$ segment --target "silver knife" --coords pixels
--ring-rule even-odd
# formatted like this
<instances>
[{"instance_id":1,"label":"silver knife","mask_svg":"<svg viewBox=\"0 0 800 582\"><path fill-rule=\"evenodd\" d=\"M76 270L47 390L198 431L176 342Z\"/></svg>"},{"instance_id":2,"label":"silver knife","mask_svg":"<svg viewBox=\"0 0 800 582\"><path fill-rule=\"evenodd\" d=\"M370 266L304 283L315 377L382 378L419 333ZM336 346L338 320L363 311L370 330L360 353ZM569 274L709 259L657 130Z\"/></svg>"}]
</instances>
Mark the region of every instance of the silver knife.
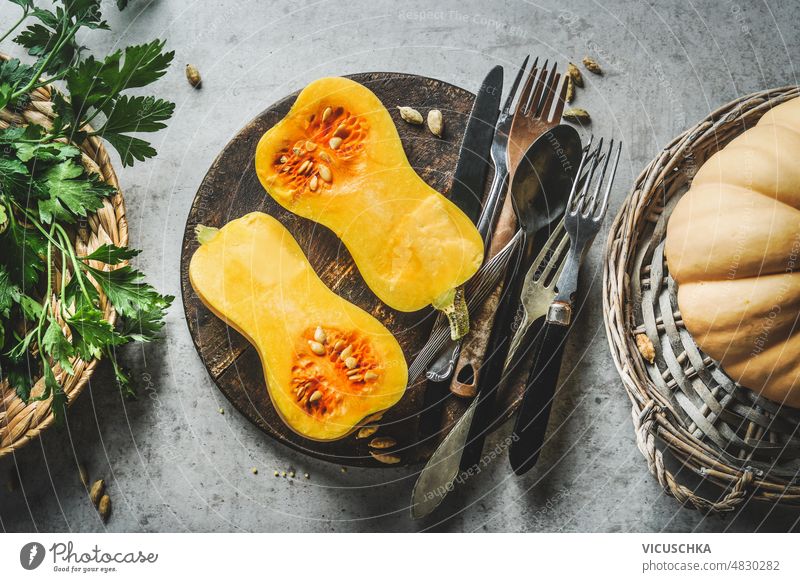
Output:
<instances>
[{"instance_id":1,"label":"silver knife","mask_svg":"<svg viewBox=\"0 0 800 582\"><path fill-rule=\"evenodd\" d=\"M476 96L466 128L450 194L450 198L476 225L480 215L484 187L489 167L489 155L499 111L503 80L503 67L497 64L486 76ZM429 380L439 382L447 379L452 373L461 344L457 341L451 349L444 350L438 359L429 366L426 374ZM442 324L446 318L440 315L437 319L437 324Z\"/></svg>"}]
</instances>

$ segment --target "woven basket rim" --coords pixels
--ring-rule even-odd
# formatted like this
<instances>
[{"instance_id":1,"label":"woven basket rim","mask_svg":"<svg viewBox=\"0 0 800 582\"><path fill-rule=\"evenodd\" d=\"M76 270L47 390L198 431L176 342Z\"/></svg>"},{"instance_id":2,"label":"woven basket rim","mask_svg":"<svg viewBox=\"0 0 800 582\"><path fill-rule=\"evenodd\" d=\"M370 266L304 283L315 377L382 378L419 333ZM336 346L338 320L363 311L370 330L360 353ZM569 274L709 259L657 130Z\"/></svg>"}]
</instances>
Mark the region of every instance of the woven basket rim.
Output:
<instances>
[{"instance_id":1,"label":"woven basket rim","mask_svg":"<svg viewBox=\"0 0 800 582\"><path fill-rule=\"evenodd\" d=\"M641 171L612 224L606 244L603 271L603 301L605 326L612 356L632 405L632 414L638 448L648 462L649 469L666 492L689 506L706 511L732 511L747 498L795 506L800 505L800 484L740 464L736 467L724 461L724 453L706 440L700 440L673 420L674 410L656 388L646 371L645 362L636 345L633 286L637 260L647 226L660 225L652 214L664 213L670 201L679 198L677 187L670 193L670 185L680 182L670 177L684 169L684 162L693 158L693 143L707 148L705 141L714 137L716 152L744 129L747 121L757 119L771 107L800 95L800 86L786 86L745 95L718 108L698 123L675 137ZM719 487L719 499L708 499L679 481L679 475L665 468L662 448L681 463L683 472L699 473L706 481ZM693 173L683 172L689 182Z\"/></svg>"},{"instance_id":2,"label":"woven basket rim","mask_svg":"<svg viewBox=\"0 0 800 582\"><path fill-rule=\"evenodd\" d=\"M116 174L107 151L100 138L93 136L77 147L82 150L84 163L89 170L99 173L105 182L116 190L116 194L108 199L102 208L87 217L84 242L80 235L76 235L76 247L90 252L104 242L111 242L118 246L126 247L129 239L125 203ZM0 458L13 453L36 438L56 420L50 410L50 399L24 403L5 382L0 385ZM31 94L31 100L21 112L13 112L6 109L0 110L0 129L12 125L36 123L46 125L53 119L52 93L57 90L50 85L34 90ZM68 406L82 393L97 365L97 358L87 362L76 359L73 365L76 373L73 377L62 372L57 365L53 369L66 394ZM116 317L115 309L100 291L101 301L106 319L113 323ZM0 60L8 60L10 56L0 53Z\"/></svg>"}]
</instances>

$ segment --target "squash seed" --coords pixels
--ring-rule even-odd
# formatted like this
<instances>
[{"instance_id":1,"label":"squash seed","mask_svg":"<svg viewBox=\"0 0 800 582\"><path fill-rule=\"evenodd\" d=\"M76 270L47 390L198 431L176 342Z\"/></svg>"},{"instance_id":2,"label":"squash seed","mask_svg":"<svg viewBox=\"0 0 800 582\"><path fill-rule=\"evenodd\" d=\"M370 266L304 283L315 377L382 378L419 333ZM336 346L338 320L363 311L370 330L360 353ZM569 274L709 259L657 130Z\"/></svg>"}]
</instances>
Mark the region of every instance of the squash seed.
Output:
<instances>
[{"instance_id":1,"label":"squash seed","mask_svg":"<svg viewBox=\"0 0 800 582\"><path fill-rule=\"evenodd\" d=\"M296 146L292 148L293 153L296 155L300 155L302 152L302 150L298 147Z\"/></svg>"},{"instance_id":2,"label":"squash seed","mask_svg":"<svg viewBox=\"0 0 800 582\"><path fill-rule=\"evenodd\" d=\"M575 123L588 123L592 120L589 114L586 110L578 108L574 108L566 111L562 114L563 119Z\"/></svg>"},{"instance_id":3,"label":"squash seed","mask_svg":"<svg viewBox=\"0 0 800 582\"><path fill-rule=\"evenodd\" d=\"M315 402L321 399L323 395L321 391L317 390L309 397L309 402Z\"/></svg>"},{"instance_id":4,"label":"squash seed","mask_svg":"<svg viewBox=\"0 0 800 582\"><path fill-rule=\"evenodd\" d=\"M344 124L340 124L334 132L334 137L338 137L342 138L346 135L347 129L345 125Z\"/></svg>"},{"instance_id":5,"label":"squash seed","mask_svg":"<svg viewBox=\"0 0 800 582\"><path fill-rule=\"evenodd\" d=\"M288 160L287 156L283 155L285 156L281 156L280 161L281 164L285 164Z\"/></svg>"},{"instance_id":6,"label":"squash seed","mask_svg":"<svg viewBox=\"0 0 800 582\"><path fill-rule=\"evenodd\" d=\"M200 75L199 71L196 66L191 64L187 64L185 68L185 74L188 81L191 86L195 88L200 88L202 84L202 79Z\"/></svg>"},{"instance_id":7,"label":"squash seed","mask_svg":"<svg viewBox=\"0 0 800 582\"><path fill-rule=\"evenodd\" d=\"M396 446L397 442L394 438L385 436L383 437L376 437L370 441L369 446L374 449L388 449Z\"/></svg>"},{"instance_id":8,"label":"squash seed","mask_svg":"<svg viewBox=\"0 0 800 582\"><path fill-rule=\"evenodd\" d=\"M420 112L413 108L405 106L398 106L401 118L408 123L416 125L422 125L424 122L423 118Z\"/></svg>"},{"instance_id":9,"label":"squash seed","mask_svg":"<svg viewBox=\"0 0 800 582\"><path fill-rule=\"evenodd\" d=\"M355 368L357 364L357 361L353 356L349 357L345 360L345 365L348 369L352 369Z\"/></svg>"},{"instance_id":10,"label":"squash seed","mask_svg":"<svg viewBox=\"0 0 800 582\"><path fill-rule=\"evenodd\" d=\"M322 116L322 120L323 122L327 121L330 117L332 113L332 108L329 106L324 110Z\"/></svg>"},{"instance_id":11,"label":"squash seed","mask_svg":"<svg viewBox=\"0 0 800 582\"><path fill-rule=\"evenodd\" d=\"M344 348L345 344L346 343L342 340L337 340L335 343L333 348L335 352L339 352L340 351Z\"/></svg>"},{"instance_id":12,"label":"squash seed","mask_svg":"<svg viewBox=\"0 0 800 582\"><path fill-rule=\"evenodd\" d=\"M379 428L377 425L370 425L360 428L356 436L357 439L363 439L367 438L371 436L377 432Z\"/></svg>"},{"instance_id":13,"label":"squash seed","mask_svg":"<svg viewBox=\"0 0 800 582\"><path fill-rule=\"evenodd\" d=\"M327 341L327 336L321 326L317 326L314 335L314 339L321 344L325 344Z\"/></svg>"},{"instance_id":14,"label":"squash seed","mask_svg":"<svg viewBox=\"0 0 800 582\"><path fill-rule=\"evenodd\" d=\"M427 118L427 123L428 127L432 134L438 137L442 137L444 124L442 114L440 110L435 109L428 111Z\"/></svg>"},{"instance_id":15,"label":"squash seed","mask_svg":"<svg viewBox=\"0 0 800 582\"><path fill-rule=\"evenodd\" d=\"M105 524L107 522L111 512L111 502L110 497L106 494L101 497L98 504L98 513Z\"/></svg>"},{"instance_id":16,"label":"squash seed","mask_svg":"<svg viewBox=\"0 0 800 582\"><path fill-rule=\"evenodd\" d=\"M577 87L583 88L584 84L582 75L578 67L574 64L570 62L568 65L568 72L569 76Z\"/></svg>"},{"instance_id":17,"label":"squash seed","mask_svg":"<svg viewBox=\"0 0 800 582\"><path fill-rule=\"evenodd\" d=\"M353 349L352 345L348 345L347 347L343 349L340 355L341 360L345 360L352 355Z\"/></svg>"},{"instance_id":18,"label":"squash seed","mask_svg":"<svg viewBox=\"0 0 800 582\"><path fill-rule=\"evenodd\" d=\"M377 379L379 375L371 371L364 374L364 377L365 381L373 381Z\"/></svg>"},{"instance_id":19,"label":"squash seed","mask_svg":"<svg viewBox=\"0 0 800 582\"><path fill-rule=\"evenodd\" d=\"M575 92L574 86L574 82L572 77L568 75L567 78L567 86L565 98L566 103L570 103L574 100Z\"/></svg>"},{"instance_id":20,"label":"squash seed","mask_svg":"<svg viewBox=\"0 0 800 582\"><path fill-rule=\"evenodd\" d=\"M313 353L319 356L325 355L325 348L321 343L316 341L310 340L308 343L310 348Z\"/></svg>"},{"instance_id":21,"label":"squash seed","mask_svg":"<svg viewBox=\"0 0 800 582\"><path fill-rule=\"evenodd\" d=\"M329 141L329 147L334 150L338 149L341 145L343 141L341 137L332 137Z\"/></svg>"},{"instance_id":22,"label":"squash seed","mask_svg":"<svg viewBox=\"0 0 800 582\"><path fill-rule=\"evenodd\" d=\"M587 70L593 73L598 75L602 75L602 70L598 63L595 60L588 56L585 56L582 61Z\"/></svg>"},{"instance_id":23,"label":"squash seed","mask_svg":"<svg viewBox=\"0 0 800 582\"><path fill-rule=\"evenodd\" d=\"M332 180L332 174L330 169L326 166L322 164L318 164L318 171L321 178L326 182L330 183Z\"/></svg>"},{"instance_id":24,"label":"squash seed","mask_svg":"<svg viewBox=\"0 0 800 582\"><path fill-rule=\"evenodd\" d=\"M401 459L397 456L392 454L383 453L379 453L374 451L370 451L370 453L374 459L382 463L387 464L395 464L399 463Z\"/></svg>"},{"instance_id":25,"label":"squash seed","mask_svg":"<svg viewBox=\"0 0 800 582\"><path fill-rule=\"evenodd\" d=\"M309 189L312 191L316 191L318 186L318 179L316 175L313 175L309 182Z\"/></svg>"},{"instance_id":26,"label":"squash seed","mask_svg":"<svg viewBox=\"0 0 800 582\"><path fill-rule=\"evenodd\" d=\"M354 374L352 375L348 375L348 379L349 378L351 382L359 382L363 380L363 376L360 374Z\"/></svg>"},{"instance_id":27,"label":"squash seed","mask_svg":"<svg viewBox=\"0 0 800 582\"><path fill-rule=\"evenodd\" d=\"M314 151L317 147L317 143L310 141L306 141L305 145L305 149L309 152L310 152Z\"/></svg>"},{"instance_id":28,"label":"squash seed","mask_svg":"<svg viewBox=\"0 0 800 582\"><path fill-rule=\"evenodd\" d=\"M311 164L311 160L305 160L299 167L297 171L299 175L300 174L304 174Z\"/></svg>"},{"instance_id":29,"label":"squash seed","mask_svg":"<svg viewBox=\"0 0 800 582\"><path fill-rule=\"evenodd\" d=\"M105 484L103 479L99 479L94 482L90 490L90 499L93 505L97 506L105 490Z\"/></svg>"},{"instance_id":30,"label":"squash seed","mask_svg":"<svg viewBox=\"0 0 800 582\"><path fill-rule=\"evenodd\" d=\"M325 151L321 151L319 154L320 159L328 163L332 163L332 158Z\"/></svg>"}]
</instances>

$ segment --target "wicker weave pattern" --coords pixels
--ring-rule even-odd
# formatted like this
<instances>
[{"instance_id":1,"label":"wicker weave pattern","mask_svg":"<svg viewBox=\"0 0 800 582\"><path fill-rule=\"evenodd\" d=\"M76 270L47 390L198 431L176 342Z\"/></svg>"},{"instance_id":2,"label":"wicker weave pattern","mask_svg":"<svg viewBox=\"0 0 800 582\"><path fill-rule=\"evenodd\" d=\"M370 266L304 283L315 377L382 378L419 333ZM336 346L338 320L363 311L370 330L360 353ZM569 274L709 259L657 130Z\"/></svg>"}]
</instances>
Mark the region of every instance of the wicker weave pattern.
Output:
<instances>
[{"instance_id":1,"label":"wicker weave pattern","mask_svg":"<svg viewBox=\"0 0 800 582\"><path fill-rule=\"evenodd\" d=\"M106 151L99 138L93 137L86 140L81 146L83 161L88 170L100 174L107 183L115 188L118 193L105 201L104 206L78 226L74 242L78 254L89 254L104 243L112 243L118 246L126 246L128 241L128 231L123 197L119 191L119 183ZM4 380L0 385L0 457L12 453L36 437L53 422L49 399L44 401L32 401L26 404ZM13 112L7 109L0 110L0 129L27 124L38 124L50 128L53 116L51 89L47 87L38 89L31 93L31 100L22 112ZM77 359L73 362L74 376L68 375L58 366L53 368L56 377L63 387L68 403L72 402L83 390L95 368L97 360L87 362ZM113 323L117 313L98 288L105 317ZM32 395L41 394L44 381L40 379L33 388Z\"/></svg>"},{"instance_id":2,"label":"wicker weave pattern","mask_svg":"<svg viewBox=\"0 0 800 582\"><path fill-rule=\"evenodd\" d=\"M694 127L677 137L642 171L613 224L607 243L604 270L604 302L605 324L613 358L630 399L637 444L648 463L649 469L665 490L680 501L701 510L732 511L748 497L790 505L800 506L800 411L781 407L734 383L714 361L700 351L683 324L677 303L677 286L668 271L663 252L668 217L703 162L747 128L752 127L769 108L800 95L800 87L787 87L753 94L723 106ZM680 476L665 468L662 450L667 449L684 467L719 487L719 498L707 499L678 481ZM636 336L644 333L656 349L654 365L645 360L637 347Z\"/></svg>"}]
</instances>

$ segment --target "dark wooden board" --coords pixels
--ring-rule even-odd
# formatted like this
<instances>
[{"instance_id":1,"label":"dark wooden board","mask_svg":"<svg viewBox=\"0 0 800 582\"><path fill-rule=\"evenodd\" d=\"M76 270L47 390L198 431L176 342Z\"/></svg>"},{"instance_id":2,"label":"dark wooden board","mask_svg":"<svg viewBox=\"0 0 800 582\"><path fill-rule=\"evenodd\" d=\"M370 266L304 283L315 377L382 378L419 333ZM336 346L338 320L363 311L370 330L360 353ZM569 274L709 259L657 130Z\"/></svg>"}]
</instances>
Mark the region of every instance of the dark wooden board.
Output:
<instances>
[{"instance_id":1,"label":"dark wooden board","mask_svg":"<svg viewBox=\"0 0 800 582\"><path fill-rule=\"evenodd\" d=\"M246 340L210 312L200 301L188 282L188 264L197 246L193 231L197 224L220 227L231 220L253 211L266 212L281 221L295 237L321 279L339 295L374 315L395 334L409 363L426 341L435 317L431 309L413 313L403 313L392 310L379 301L364 283L347 250L333 233L324 227L288 212L273 200L262 187L255 173L253 158L257 142L264 133L287 114L297 94L293 94L266 109L241 130L225 147L207 173L196 195L189 214L183 240L181 262L182 294L187 322L197 350L211 377L235 408L263 431L280 442L318 458L350 466L385 466L372 459L366 442L351 436L336 442L320 443L303 438L293 432L279 419L268 396L258 355ZM465 127L475 96L469 92L439 80L399 73L365 73L350 76L372 90L381 100L394 118L410 163L425 181L440 192L449 193ZM382 417L380 434L394 437L399 443L397 452L405 465L427 460L445 430L465 410L465 402L447 395L447 388L426 386L423 378L408 389L402 400ZM443 139L436 138L424 127L410 125L400 120L397 105L411 105L424 113L435 107L443 112L446 126Z\"/></svg>"}]
</instances>

